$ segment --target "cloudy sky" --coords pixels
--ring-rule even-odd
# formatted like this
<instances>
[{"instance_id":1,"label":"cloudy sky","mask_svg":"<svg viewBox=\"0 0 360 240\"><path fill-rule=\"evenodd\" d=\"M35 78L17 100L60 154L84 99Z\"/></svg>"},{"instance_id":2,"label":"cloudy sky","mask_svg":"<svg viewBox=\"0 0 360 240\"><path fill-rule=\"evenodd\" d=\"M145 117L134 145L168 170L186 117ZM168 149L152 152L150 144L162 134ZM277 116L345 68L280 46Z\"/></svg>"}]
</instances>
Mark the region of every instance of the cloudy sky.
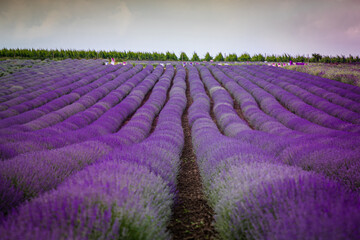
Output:
<instances>
[{"instance_id":1,"label":"cloudy sky","mask_svg":"<svg viewBox=\"0 0 360 240\"><path fill-rule=\"evenodd\" d=\"M202 57L208 50L213 56L220 52L224 53L277 54L288 53L294 55L304 55L314 53L330 55L345 54L360 55L360 0L196 0L184 0L180 1L166 0L58 0L0 0L0 48L49 48L111 50L154 51L179 53L184 50L190 57L195 50Z\"/></svg>"}]
</instances>

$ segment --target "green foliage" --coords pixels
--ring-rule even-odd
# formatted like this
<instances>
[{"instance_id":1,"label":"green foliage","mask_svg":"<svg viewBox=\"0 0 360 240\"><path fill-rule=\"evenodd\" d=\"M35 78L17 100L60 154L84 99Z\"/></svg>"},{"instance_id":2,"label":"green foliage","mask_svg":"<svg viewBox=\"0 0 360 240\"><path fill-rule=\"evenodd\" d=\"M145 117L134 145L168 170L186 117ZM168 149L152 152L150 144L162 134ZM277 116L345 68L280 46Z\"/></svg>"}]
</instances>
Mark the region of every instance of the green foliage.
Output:
<instances>
[{"instance_id":1,"label":"green foliage","mask_svg":"<svg viewBox=\"0 0 360 240\"><path fill-rule=\"evenodd\" d=\"M212 60L214 58L208 53L210 52L207 52L203 60L208 62Z\"/></svg>"},{"instance_id":2,"label":"green foliage","mask_svg":"<svg viewBox=\"0 0 360 240\"><path fill-rule=\"evenodd\" d=\"M270 55L266 56L266 59L265 60L269 62L277 62L277 57L274 55Z\"/></svg>"},{"instance_id":3,"label":"green foliage","mask_svg":"<svg viewBox=\"0 0 360 240\"><path fill-rule=\"evenodd\" d=\"M233 54L229 54L225 59L225 61L230 62L234 62L238 61L238 58L236 54L234 52Z\"/></svg>"},{"instance_id":4,"label":"green foliage","mask_svg":"<svg viewBox=\"0 0 360 240\"><path fill-rule=\"evenodd\" d=\"M307 59L303 56L302 56L299 55L295 57L291 60L294 62L305 62Z\"/></svg>"},{"instance_id":5,"label":"green foliage","mask_svg":"<svg viewBox=\"0 0 360 240\"><path fill-rule=\"evenodd\" d=\"M297 55L294 57L290 56L292 55L287 54L279 55L277 56L273 54L271 55L267 55L265 60L269 62L287 62L291 61L296 62L304 62L308 60L303 56L299 55Z\"/></svg>"},{"instance_id":6,"label":"green foliage","mask_svg":"<svg viewBox=\"0 0 360 240\"><path fill-rule=\"evenodd\" d=\"M238 57L238 61L242 61L243 62L252 60L251 59L251 58L249 54L247 53L243 53L242 55Z\"/></svg>"},{"instance_id":7,"label":"green foliage","mask_svg":"<svg viewBox=\"0 0 360 240\"><path fill-rule=\"evenodd\" d=\"M322 63L331 63L331 58L328 56L323 56L321 60Z\"/></svg>"},{"instance_id":8,"label":"green foliage","mask_svg":"<svg viewBox=\"0 0 360 240\"><path fill-rule=\"evenodd\" d=\"M292 58L289 54L284 53L286 54L281 55L277 57L277 62L288 62L293 59Z\"/></svg>"},{"instance_id":9,"label":"green foliage","mask_svg":"<svg viewBox=\"0 0 360 240\"><path fill-rule=\"evenodd\" d=\"M178 61L178 59L176 55L174 54L176 53L170 53L168 50L166 53L166 60L174 61Z\"/></svg>"},{"instance_id":10,"label":"green foliage","mask_svg":"<svg viewBox=\"0 0 360 240\"><path fill-rule=\"evenodd\" d=\"M261 62L265 61L265 57L261 54L255 54L252 58L251 56L251 61L261 61Z\"/></svg>"},{"instance_id":11,"label":"green foliage","mask_svg":"<svg viewBox=\"0 0 360 240\"><path fill-rule=\"evenodd\" d=\"M140 60L149 61L189 61L188 57L183 51L178 59L177 55L168 51L166 53L152 52L143 52L121 51L112 50L108 51L101 50L99 51L89 49L87 50L63 49L18 49L20 48L12 49L2 48L4 49L0 49L0 58L16 58L39 59L43 60L47 59L58 60L70 58L75 59L108 59L115 58L116 61ZM225 60L221 52L213 59L216 61L224 61L224 60L232 62L239 61L243 62L250 61L258 61L279 62L287 62L291 60L294 62L307 62L308 60L306 57L298 55L294 57L288 54L276 55L267 55L266 58L261 54L256 54L251 57L249 53L244 53L238 57L235 53L227 55ZM314 52L309 60L310 62L333 63L339 64L342 63L360 63L360 59L359 56L354 56L350 55L347 57L343 55L331 56L324 55L324 56ZM203 60L208 62L214 58L207 52ZM195 51L191 59L193 61L201 61Z\"/></svg>"},{"instance_id":12,"label":"green foliage","mask_svg":"<svg viewBox=\"0 0 360 240\"><path fill-rule=\"evenodd\" d=\"M196 52L194 52L192 57L191 60L192 61L200 61L200 59Z\"/></svg>"},{"instance_id":13,"label":"green foliage","mask_svg":"<svg viewBox=\"0 0 360 240\"><path fill-rule=\"evenodd\" d=\"M221 52L214 58L214 61L219 62L220 61L224 61L224 58Z\"/></svg>"},{"instance_id":14,"label":"green foliage","mask_svg":"<svg viewBox=\"0 0 360 240\"><path fill-rule=\"evenodd\" d=\"M185 52L181 52L179 59L181 61L189 61L189 59Z\"/></svg>"},{"instance_id":15,"label":"green foliage","mask_svg":"<svg viewBox=\"0 0 360 240\"><path fill-rule=\"evenodd\" d=\"M321 55L317 53L313 53L312 56L313 57L309 60L312 62L319 62L322 58L322 56Z\"/></svg>"}]
</instances>

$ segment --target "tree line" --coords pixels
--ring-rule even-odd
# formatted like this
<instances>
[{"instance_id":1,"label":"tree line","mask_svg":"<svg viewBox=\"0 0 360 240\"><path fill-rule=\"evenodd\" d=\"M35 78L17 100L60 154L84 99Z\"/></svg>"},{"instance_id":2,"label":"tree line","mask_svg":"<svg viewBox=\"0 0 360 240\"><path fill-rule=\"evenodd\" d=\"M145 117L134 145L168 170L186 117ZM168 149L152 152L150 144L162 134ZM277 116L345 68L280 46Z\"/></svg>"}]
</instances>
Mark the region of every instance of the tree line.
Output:
<instances>
[{"instance_id":1,"label":"tree line","mask_svg":"<svg viewBox=\"0 0 360 240\"><path fill-rule=\"evenodd\" d=\"M18 49L20 48L12 49L4 48L0 50L0 57L15 58L44 59L65 59L69 58L76 59L109 59L114 58L118 61L138 60L155 61L211 61L220 62L224 61L229 62L265 62L263 61L272 62L287 62L291 61L296 62L311 62L334 63L360 63L359 55L355 57L351 55L347 56L342 55L333 56L323 55L316 53L306 57L302 55L292 56L289 54L276 55L274 54L270 55L256 54L252 55L245 53L238 55L234 53L230 54L226 54L218 53L215 57L211 56L209 52L205 54L204 58L200 58L198 54L194 52L191 58L187 56L185 52L180 53L179 58L175 53L167 51L166 53L150 52L114 51L116 50L108 51L83 50L63 49Z\"/></svg>"}]
</instances>

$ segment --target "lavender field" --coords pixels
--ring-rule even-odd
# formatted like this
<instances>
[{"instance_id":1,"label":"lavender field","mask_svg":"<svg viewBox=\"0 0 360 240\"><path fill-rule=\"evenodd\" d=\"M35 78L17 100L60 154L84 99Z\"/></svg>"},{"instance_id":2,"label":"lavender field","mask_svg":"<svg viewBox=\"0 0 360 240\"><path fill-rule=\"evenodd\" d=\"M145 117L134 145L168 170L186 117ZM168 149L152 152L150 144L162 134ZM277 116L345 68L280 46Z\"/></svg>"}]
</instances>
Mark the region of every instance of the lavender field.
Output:
<instances>
[{"instance_id":1,"label":"lavender field","mask_svg":"<svg viewBox=\"0 0 360 240\"><path fill-rule=\"evenodd\" d=\"M322 77L342 82L358 86L360 87L360 64L321 64L317 63L319 64L297 65L287 66L284 68L288 69L303 72Z\"/></svg>"},{"instance_id":2,"label":"lavender field","mask_svg":"<svg viewBox=\"0 0 360 240\"><path fill-rule=\"evenodd\" d=\"M5 73L0 80L0 239L179 239L183 238L257 239L360 239L360 87L304 73L262 65L212 65L208 64L186 65L104 65L102 60L68 60L63 61L27 62L16 68L10 62L0 61L0 70ZM187 182L200 181L204 200L211 210L208 226L201 220L198 224L184 222L174 209L183 203L179 189L183 184L183 161L191 161L183 155L190 151L201 180L193 180L193 171L188 171ZM184 224L187 230L179 235L179 230ZM203 197L192 195L193 202Z\"/></svg>"}]
</instances>

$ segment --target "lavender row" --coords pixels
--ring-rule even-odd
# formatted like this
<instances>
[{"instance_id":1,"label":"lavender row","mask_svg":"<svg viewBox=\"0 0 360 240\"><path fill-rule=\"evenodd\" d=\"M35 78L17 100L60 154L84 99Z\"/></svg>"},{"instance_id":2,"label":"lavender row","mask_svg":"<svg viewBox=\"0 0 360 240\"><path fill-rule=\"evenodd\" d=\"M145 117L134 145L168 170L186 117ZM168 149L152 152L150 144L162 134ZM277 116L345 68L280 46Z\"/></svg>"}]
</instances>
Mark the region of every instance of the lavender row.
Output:
<instances>
[{"instance_id":1,"label":"lavender row","mask_svg":"<svg viewBox=\"0 0 360 240\"><path fill-rule=\"evenodd\" d=\"M0 80L1 86L0 94L3 95L9 94L13 92L30 86L35 83L34 79L30 79L30 75L34 75L41 70L38 65L36 67L36 62L32 62L34 63L29 65L25 64L19 66L26 67L21 69L17 69L16 68L18 66L17 62L10 61L6 63L8 61L0 61L0 75L4 70L4 72L8 71L13 72L5 76L1 76ZM55 68L52 67L52 65L48 64L47 68L52 68L51 74L55 74L55 69L56 69L57 74L63 66ZM41 80L41 76L39 73L39 80ZM11 71L15 68L17 71ZM62 65L66 66L66 62ZM28 67L32 67L31 71Z\"/></svg>"},{"instance_id":2,"label":"lavender row","mask_svg":"<svg viewBox=\"0 0 360 240\"><path fill-rule=\"evenodd\" d=\"M306 138L300 140L292 143L285 147L282 151L277 154L280 161L286 164L294 166L298 166L307 171L311 171L319 173L330 178L355 191L360 191L360 178L359 174L360 168L360 152L358 147L360 143L360 137L352 137L347 139L341 138L323 138L306 140ZM349 145L353 145L353 149L348 148Z\"/></svg>"},{"instance_id":3,"label":"lavender row","mask_svg":"<svg viewBox=\"0 0 360 240\"><path fill-rule=\"evenodd\" d=\"M107 111L121 102L121 100L127 96L131 91L135 87L149 75L153 70L153 66L149 65L141 71L137 73L114 90L112 91L102 99L92 106L84 111L80 112L57 124L48 128L42 130L36 131L37 134L41 134L43 136L47 136L69 131L71 131L82 128L90 124L96 120L100 117ZM137 65L134 70L139 68Z\"/></svg>"},{"instance_id":4,"label":"lavender row","mask_svg":"<svg viewBox=\"0 0 360 240\"><path fill-rule=\"evenodd\" d=\"M0 92L0 96L11 94L22 89L34 86L40 83L44 82L45 78L52 77L60 76L66 72L73 73L82 69L87 69L92 66L95 66L95 62L88 64L81 62L72 62L64 61L60 64L44 63L45 65L38 66L32 65L31 69L27 68L26 69L22 69L9 75L0 78L0 82L2 83L2 89ZM44 76L44 71L48 73Z\"/></svg>"},{"instance_id":5,"label":"lavender row","mask_svg":"<svg viewBox=\"0 0 360 240\"><path fill-rule=\"evenodd\" d=\"M32 60L24 60L6 59L8 60L4 60L0 61L0 82L2 83L8 79L9 75L14 73L17 74L23 72L28 68L33 68L31 67L37 68L42 65L46 64L47 62L36 61ZM7 86L5 87L4 85L0 86L0 89L4 89L9 87Z\"/></svg>"},{"instance_id":6,"label":"lavender row","mask_svg":"<svg viewBox=\"0 0 360 240\"><path fill-rule=\"evenodd\" d=\"M88 76L93 74L97 74L99 78L100 77L99 73L103 71L103 75L108 72L115 71L114 69L105 69L104 66L98 65L94 65L94 66L83 69L79 67L73 70L69 69L62 73L55 76L49 73L41 74L46 76L47 80L45 83L41 84L36 76L30 76L34 82L38 82L38 88L41 88L30 92L26 92L1 104L1 109L5 110L8 108L16 108L16 105L23 103L24 101L28 101L33 100L37 97L37 98L45 96L46 99L47 94L54 92L60 88L63 89L67 89L66 87L71 84L75 83L80 79ZM27 88L23 91L33 89L31 88ZM48 96L51 97L51 95Z\"/></svg>"},{"instance_id":7,"label":"lavender row","mask_svg":"<svg viewBox=\"0 0 360 240\"><path fill-rule=\"evenodd\" d=\"M332 103L343 107L352 111L356 113L360 113L360 104L347 98L341 96L335 93L331 92L326 89L319 87L315 85L310 82L300 81L293 78L291 74L285 74L281 71L276 71L265 66L261 66L258 70L261 69L262 73L266 74L269 76L283 80L285 82L287 82L297 86L311 93Z\"/></svg>"},{"instance_id":8,"label":"lavender row","mask_svg":"<svg viewBox=\"0 0 360 240\"><path fill-rule=\"evenodd\" d=\"M348 192L341 186L319 175L303 171L299 168L283 165L270 153L262 150L256 146L245 142L223 136L219 131L209 115L210 102L206 95L198 75L195 71L191 70L190 77L191 92L194 102L189 111L189 119L191 119L193 143L208 199L215 211L215 225L222 238L227 239L355 239L360 233L356 221L360 220L359 207L360 200L358 195Z\"/></svg>"},{"instance_id":9,"label":"lavender row","mask_svg":"<svg viewBox=\"0 0 360 240\"><path fill-rule=\"evenodd\" d=\"M94 121L112 107L119 103L131 90L135 86L147 76L152 71L152 67L148 66L140 72L143 66L137 66L129 70L127 67L121 68L122 74L98 88L93 90L85 95L84 99L89 101L85 101L85 105L89 106L89 104L94 101L86 95L91 96L95 93L95 97L100 94L105 96L94 104L86 109L86 110L75 113L76 107L84 106L83 104L79 105L82 101L77 101L70 105L64 107L57 111L51 112L38 119L34 120L22 125L15 125L5 129L0 130L3 135L3 143L10 141L16 141L33 138L33 136L47 136L78 129L87 125ZM42 119L46 119L53 116L53 120L60 120L60 117L65 115L64 112L70 110L73 114L62 121L57 123L45 121L42 122ZM57 104L51 107L55 109L57 108L62 106ZM63 104L67 103L69 99L64 99ZM69 107L73 104L75 108ZM44 124L50 125L47 128ZM40 127L44 127L41 129L35 130ZM103 81L107 79L105 78L100 80ZM109 89L105 88L108 84ZM57 101L53 103L59 103Z\"/></svg>"},{"instance_id":10,"label":"lavender row","mask_svg":"<svg viewBox=\"0 0 360 240\"><path fill-rule=\"evenodd\" d=\"M344 121L349 122L355 124L360 124L360 114L359 114L348 109L338 105L330 102L323 98L309 92L293 84L283 80L282 77L280 80L281 75L275 76L270 76L265 73L260 69L251 69L249 72L250 74L255 75L266 81L274 84L280 87L290 93L298 97L303 101L308 104L330 115L338 118ZM356 104L357 107L360 111L360 104ZM244 70L247 71L247 69Z\"/></svg>"},{"instance_id":11,"label":"lavender row","mask_svg":"<svg viewBox=\"0 0 360 240\"><path fill-rule=\"evenodd\" d=\"M124 148L119 148L111 155L111 159L117 159L117 161L127 161L139 164L145 166L166 181L172 193L174 193L176 189L176 178L179 166L179 160L184 143L184 135L181 121L181 117L187 103L185 93L186 88L185 79L186 73L184 68L178 64L177 69L169 95L169 100L159 114L156 126L150 136L143 141L139 143L132 144ZM139 131L141 128L137 127L135 131ZM143 122L148 121L144 117Z\"/></svg>"},{"instance_id":12,"label":"lavender row","mask_svg":"<svg viewBox=\"0 0 360 240\"><path fill-rule=\"evenodd\" d=\"M252 144L278 157L280 161L286 164L302 167L305 171L313 171L329 177L355 190L360 189L360 178L357 173L360 171L360 153L357 149L360 143L360 136L355 136L349 137L348 135L334 136L317 136L299 135L295 138L289 138L277 136L256 131L248 130L239 124L230 130L224 133L228 136L232 136L247 143ZM241 93L234 85L228 84L234 81L228 78L220 71L214 67L208 66L212 71L219 81L224 83L227 88L237 94ZM229 101L229 96L214 98L214 101L219 103ZM214 111L218 123L221 123L221 114L216 114L217 110L214 106ZM255 117L255 122L260 119ZM244 105L240 101L240 106ZM244 115L247 116L246 110ZM294 136L297 133L293 132Z\"/></svg>"},{"instance_id":13,"label":"lavender row","mask_svg":"<svg viewBox=\"0 0 360 240\"><path fill-rule=\"evenodd\" d=\"M348 84L342 83L341 82L328 79L299 72L291 71L283 69L279 69L280 72L286 76L288 76L292 78L300 81L309 83L327 90L331 92L352 100L358 103L360 103L360 89L359 87Z\"/></svg>"},{"instance_id":14,"label":"lavender row","mask_svg":"<svg viewBox=\"0 0 360 240\"><path fill-rule=\"evenodd\" d=\"M336 136L317 136L297 135L298 137L290 139L283 137L262 133L258 131L247 131L240 127L236 129L229 131L235 138L255 145L268 152L279 156L279 158L283 163L301 167L307 171L315 171L331 178L357 191L360 186L360 179L357 173L360 169L360 153L357 149L360 143L360 136L352 136L350 139L348 135ZM214 67L209 67L220 82L229 83L233 82L218 70ZM237 94L241 93L235 85L223 84L230 90ZM243 115L247 116L246 110ZM240 106L244 105L240 101ZM258 119L255 118L255 124ZM217 121L220 122L220 117Z\"/></svg>"},{"instance_id":15,"label":"lavender row","mask_svg":"<svg viewBox=\"0 0 360 240\"><path fill-rule=\"evenodd\" d=\"M239 68L232 68L244 77L274 96L278 101L290 111L293 112L299 116L310 121L314 123L328 128L333 129L344 131L356 132L360 132L360 126L352 124L345 122L322 111L304 102L303 100L278 86L260 78L261 77L254 77ZM261 73L256 74L261 76Z\"/></svg>"},{"instance_id":16,"label":"lavender row","mask_svg":"<svg viewBox=\"0 0 360 240\"><path fill-rule=\"evenodd\" d=\"M225 67L221 68L221 70L230 77L234 79L239 85L252 95L263 112L276 119L281 123L290 129L305 133L312 134L338 134L342 132L335 130L324 127L313 123L307 120L300 117L284 108L275 98L275 97L247 79L241 76L230 69L230 68Z\"/></svg>"},{"instance_id":17,"label":"lavender row","mask_svg":"<svg viewBox=\"0 0 360 240\"><path fill-rule=\"evenodd\" d=\"M1 112L0 116L2 119L11 117L16 116L28 111L42 109L41 107L48 107L50 101L50 106L52 101L58 102L67 97L73 96L74 100L70 98L67 102L69 104L80 98L84 94L99 86L111 80L126 70L126 68L116 69L118 68L110 68L96 74L82 78L78 77L76 81L71 81L67 86L59 87L51 91L49 91L37 97L27 101L14 106L9 106L7 110ZM50 111L56 110L56 108L52 108ZM76 79L72 77L72 80ZM58 108L62 107L60 105Z\"/></svg>"},{"instance_id":18,"label":"lavender row","mask_svg":"<svg viewBox=\"0 0 360 240\"><path fill-rule=\"evenodd\" d=\"M305 134L286 127L275 118L264 113L260 108L258 104L252 95L239 85L234 79L227 76L224 72L217 68L213 66L207 66L217 80L231 93L235 100L239 105L241 109L242 113L251 126L253 126L256 130L272 134L279 136L298 137ZM243 132L241 134L237 134L237 132L234 132L233 136L241 136ZM223 70L232 76L230 71Z\"/></svg>"},{"instance_id":19,"label":"lavender row","mask_svg":"<svg viewBox=\"0 0 360 240\"><path fill-rule=\"evenodd\" d=\"M10 75L3 77L0 79L3 84L3 92L0 94L6 98L8 98L11 96L5 96L10 94L14 96L15 95L20 95L14 92L22 90L29 91L26 89L31 87L37 89L36 85L40 85L47 86L53 83L52 79L59 77L63 77L73 73L89 71L95 67L99 67L102 65L96 61L62 61L55 64L51 62L38 67L34 66L30 69L23 69ZM46 82L44 81L49 80Z\"/></svg>"},{"instance_id":20,"label":"lavender row","mask_svg":"<svg viewBox=\"0 0 360 240\"><path fill-rule=\"evenodd\" d=\"M289 145L290 143L297 144L301 141L304 142L318 141L332 147L340 147L343 149L355 149L360 143L356 144L358 137L354 136L352 140L348 134L334 135L327 136L321 135L315 135L313 134L309 135L289 129L283 125L274 118L266 114L260 109L255 100L251 95L236 83L234 79L230 78L217 68L211 66L207 66L218 81L222 83L227 90L232 94L234 98L239 104L243 114L247 121L259 131L247 131L245 130L238 134L233 134L237 138L251 142L268 149L269 151L279 153L284 147ZM271 145L276 142L279 146L274 149ZM231 75L232 71L224 71ZM273 140L268 141L269 137Z\"/></svg>"},{"instance_id":21,"label":"lavender row","mask_svg":"<svg viewBox=\"0 0 360 240\"><path fill-rule=\"evenodd\" d=\"M95 62L96 61L87 62L87 63L83 60L70 60L68 59L63 61L50 61L44 62L46 61L14 60L9 60L1 61L0 64L1 69L4 70L14 67L23 67L21 68L17 68L18 71L13 72L11 75L3 76L0 78L0 82L4 82L4 87L8 87L13 83L23 83L16 77L21 76L25 81L29 81L28 77L34 72L41 71L45 69L50 68L55 71L59 72L66 68L70 68L75 65L85 67Z\"/></svg>"},{"instance_id":22,"label":"lavender row","mask_svg":"<svg viewBox=\"0 0 360 240\"><path fill-rule=\"evenodd\" d=\"M23 201L34 197L55 187L73 173L94 162L114 148L122 148L133 143L142 141L146 137L150 130L152 121L140 115L135 114L126 126L117 133L92 139L83 143L72 145L52 151L44 151L22 155L5 162L1 162L0 178L4 185L0 195L6 197L6 199L15 199L12 201L1 201L8 204L2 207L4 213L14 207ZM174 74L174 68L168 67L164 74L159 80L145 105L139 109L140 113L146 110L150 111L155 107L153 115L159 112L165 102L167 90L169 88L171 80ZM144 124L150 124L149 129L142 135L135 133L140 133L144 129L135 123L140 123L139 119ZM129 141L120 142L122 137L127 137ZM118 139L118 142L111 142L110 139ZM76 149L80 149L80 154L76 154ZM88 146L95 148L90 151ZM89 151L89 154L82 151ZM66 161L62 156L67 157ZM135 132L129 132L130 129ZM98 146L94 147L96 142ZM17 198L18 195L22 197Z\"/></svg>"},{"instance_id":23,"label":"lavender row","mask_svg":"<svg viewBox=\"0 0 360 240\"><path fill-rule=\"evenodd\" d=\"M22 141L18 141L14 143L5 144L1 146L2 159L16 156L21 153L32 151L39 151L41 150L59 148L68 145L85 141L92 138L116 132L120 128L122 124L140 105L146 94L153 86L163 72L163 67L159 66L137 86L132 90L130 94L117 105L110 109L90 124L78 129L48 136L36 135L20 135L20 138L26 138ZM16 138L19 135L15 135Z\"/></svg>"},{"instance_id":24,"label":"lavender row","mask_svg":"<svg viewBox=\"0 0 360 240\"><path fill-rule=\"evenodd\" d=\"M55 89L63 84L68 84L62 81L64 77L63 74L55 76L49 76L42 73L41 76L44 76L44 79L34 86L17 91L11 94L6 96L2 96L1 102L6 101L10 101L11 104L18 104L22 101L30 100L31 99L47 92ZM71 76L72 71L68 72L65 76L66 78L77 77L81 77L88 76L95 73L107 69L101 65L95 65L90 68L87 68L78 72L75 76ZM37 83L36 76L32 76L33 81ZM4 103L2 109L6 109L8 107Z\"/></svg>"},{"instance_id":25,"label":"lavender row","mask_svg":"<svg viewBox=\"0 0 360 240\"><path fill-rule=\"evenodd\" d=\"M345 150L354 150L360 145L359 136L356 134L346 133L337 131L319 135L320 134L306 134L288 129L281 129L281 125L275 125L277 120L273 121L272 117L267 115L258 108L257 103L253 97L237 84L235 82L238 76L231 71L225 68L219 68L234 78L230 78L217 68L210 66L208 66L218 81L222 83L228 91L232 93L235 99L239 104L243 113L245 118L257 129L265 132L256 131L255 136L253 132L243 131L235 136L237 138L252 142L258 142L260 146L267 146L278 154L281 149L290 144L296 145L300 142L306 143L307 142L317 142L328 146L329 147L336 147ZM263 140L270 137L273 141L280 145L272 149L270 144ZM241 83L247 80L245 79ZM270 133L272 134L267 134L266 132Z\"/></svg>"},{"instance_id":26,"label":"lavender row","mask_svg":"<svg viewBox=\"0 0 360 240\"><path fill-rule=\"evenodd\" d=\"M0 128L6 128L15 125L23 124L32 121L64 107L80 99L84 95L95 89L105 83L110 81L118 75L130 69L125 67L120 69L114 68L107 70L102 73L92 75L85 77L80 80L73 83L66 87L62 88L56 89L52 92L44 94L44 97L35 98L35 102L39 101L39 107L15 116L6 119L0 120ZM26 108L27 105L33 101L28 101L23 104L23 108ZM45 100L47 97L56 98L49 102ZM116 75L111 72L116 70ZM47 103L42 105L42 100ZM60 95L57 99L56 95ZM22 107L20 104L20 108ZM65 95L61 94L64 93Z\"/></svg>"},{"instance_id":27,"label":"lavender row","mask_svg":"<svg viewBox=\"0 0 360 240\"><path fill-rule=\"evenodd\" d=\"M128 79L141 70L142 66L134 68L132 72L130 67L124 67L114 73L111 73L101 77L95 81L87 84L79 88L74 90L68 95L58 98L54 103L55 107L51 107L50 104L43 107L46 109L50 109L52 111L36 119L18 126L14 126L17 130L26 131L32 131L48 127L60 122L61 122L77 113L85 110L92 106L107 95L110 92L122 84ZM36 111L40 111L44 108L39 108L35 109Z\"/></svg>"},{"instance_id":28,"label":"lavender row","mask_svg":"<svg viewBox=\"0 0 360 240\"><path fill-rule=\"evenodd\" d=\"M174 196L173 182L167 180L176 175L184 139L181 124L181 116L186 104L184 74L185 70L178 70L169 96L169 100L159 115L157 127L150 137L143 142L134 147L116 151L95 164L88 167L69 178L55 190L45 194L20 207L17 212L13 212L2 224L0 228L0 233L9 232L4 239L15 239L20 236L24 239L70 239L87 239L91 238L112 239L170 239L169 234L166 229L171 213L171 208Z\"/></svg>"},{"instance_id":29,"label":"lavender row","mask_svg":"<svg viewBox=\"0 0 360 240\"><path fill-rule=\"evenodd\" d=\"M238 133L234 128L232 136L250 143L254 143L271 152L275 152L277 154L286 147L292 144L307 143L311 145L316 142L332 147L341 148L344 152L346 149L351 150L355 149L360 145L359 136L350 136L349 134L319 135L312 134L310 135L299 132L289 129L270 116L265 114L258 106L257 103L253 97L236 83L232 78L230 78L217 68L211 66L207 66L218 81L222 83L227 90L231 93L239 104L243 114L247 121L259 131L249 131L243 130Z\"/></svg>"},{"instance_id":30,"label":"lavender row","mask_svg":"<svg viewBox=\"0 0 360 240\"><path fill-rule=\"evenodd\" d=\"M8 101L2 103L1 107L4 111L1 112L1 118L5 118L13 116L33 108L31 106L31 100L36 103L40 99L39 106L49 101L47 99L51 100L64 94L68 93L72 90L78 87L82 86L81 83L90 82L108 73L117 70L114 68L104 69L100 72L99 69L83 73L79 73L65 77L60 77L55 79L56 81L52 85L45 87L45 86L38 90L25 94L23 94L17 97L13 98ZM30 106L27 106L27 102L30 102Z\"/></svg>"},{"instance_id":31,"label":"lavender row","mask_svg":"<svg viewBox=\"0 0 360 240\"><path fill-rule=\"evenodd\" d=\"M135 113L131 118L118 132L94 138L97 140L105 143L112 147L117 147L117 148L139 142L146 138L151 131L153 122L155 118L163 107L165 103L167 97L167 93L170 86L173 77L175 72L174 67L168 65L164 73L154 87L149 98Z\"/></svg>"},{"instance_id":32,"label":"lavender row","mask_svg":"<svg viewBox=\"0 0 360 240\"><path fill-rule=\"evenodd\" d=\"M1 167L0 172L0 219L2 214L6 214L15 207L24 202L37 196L42 193L54 188L70 175L82 169L86 166L91 164L103 156L109 153L113 149L109 146L95 141L88 141L83 143L71 145L66 147L53 150L41 151L25 154L14 158L9 161L4 161L0 162Z\"/></svg>"},{"instance_id":33,"label":"lavender row","mask_svg":"<svg viewBox=\"0 0 360 240\"><path fill-rule=\"evenodd\" d=\"M226 136L234 136L243 131L247 130L251 130L247 123L238 116L233 106L234 102L230 95L215 79L207 68L202 66L196 66L200 73L200 76L214 102L213 110L218 124L222 131Z\"/></svg>"}]
</instances>

